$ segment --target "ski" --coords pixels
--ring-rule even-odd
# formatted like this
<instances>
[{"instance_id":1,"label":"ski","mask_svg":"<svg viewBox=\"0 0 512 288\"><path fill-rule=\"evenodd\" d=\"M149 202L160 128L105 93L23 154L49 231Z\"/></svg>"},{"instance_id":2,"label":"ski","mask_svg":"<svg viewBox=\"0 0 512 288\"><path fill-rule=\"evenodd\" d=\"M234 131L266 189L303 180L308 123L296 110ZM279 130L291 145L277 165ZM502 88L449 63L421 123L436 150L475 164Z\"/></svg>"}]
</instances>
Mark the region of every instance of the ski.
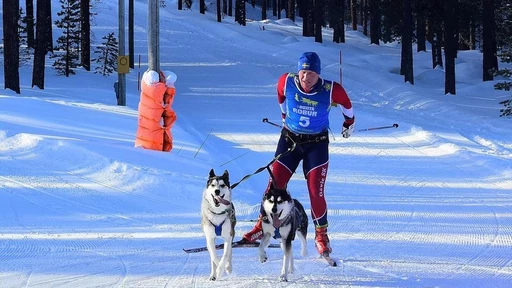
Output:
<instances>
[{"instance_id":1,"label":"ski","mask_svg":"<svg viewBox=\"0 0 512 288\"><path fill-rule=\"evenodd\" d=\"M238 240L240 241L234 241L232 244L232 248L240 248L255 247L259 247L260 243L258 242L246 242L242 240ZM206 246L202 247L183 249L185 253L194 253L206 251L208 250ZM218 244L215 246L216 250L220 250L224 248L224 243L220 243L222 244ZM280 244L271 244L267 247L272 248L280 248Z\"/></svg>"},{"instance_id":2,"label":"ski","mask_svg":"<svg viewBox=\"0 0 512 288\"><path fill-rule=\"evenodd\" d=\"M325 255L320 255L321 259L324 259L329 265L333 267L337 267L337 263L336 260L335 260L329 256Z\"/></svg>"}]
</instances>

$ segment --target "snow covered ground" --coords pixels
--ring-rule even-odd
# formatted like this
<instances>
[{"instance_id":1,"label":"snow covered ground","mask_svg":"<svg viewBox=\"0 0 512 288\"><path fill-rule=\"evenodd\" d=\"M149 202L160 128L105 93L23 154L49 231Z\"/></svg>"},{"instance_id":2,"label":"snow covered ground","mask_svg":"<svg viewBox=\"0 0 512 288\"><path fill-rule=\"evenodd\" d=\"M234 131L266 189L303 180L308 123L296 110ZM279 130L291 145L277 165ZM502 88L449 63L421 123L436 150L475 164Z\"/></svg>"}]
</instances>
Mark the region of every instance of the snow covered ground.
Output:
<instances>
[{"instance_id":1,"label":"snow covered ground","mask_svg":"<svg viewBox=\"0 0 512 288\"><path fill-rule=\"evenodd\" d=\"M228 17L218 24L213 14L201 15L196 11L177 11L174 1L160 11L162 70L173 70L178 76L175 109L179 117L173 129L174 147L170 154L134 148L138 104L137 75L147 68L146 1L136 1L136 51L143 63L127 75L127 107L117 107L112 85L118 76L104 77L81 70L71 78L57 77L49 66L44 91L31 87L31 67L21 69L22 95L6 90L0 91L0 287L417 287L510 287L512 278L512 131L509 119L499 118L500 101L511 97L509 93L492 89L494 82L481 82L481 54L477 51L460 52L456 61L457 95L444 95L443 69L431 69L430 52L414 54L415 86L405 83L399 74L400 44L374 45L358 31L347 31L347 44L331 44L331 31L325 30L323 45L301 36L301 26L287 20L250 21L244 28ZM340 136L342 116L337 108L331 114L331 156L326 195L329 207L329 233L334 255L342 264L331 268L316 255L311 224L308 239L309 256L301 257L299 242L294 247L296 270L287 283L278 282L282 254L279 249L269 250L269 261L261 265L255 248L234 249L233 273L214 282L209 281L209 257L207 253L185 254L182 249L205 246L199 213L202 192L210 168L220 173L227 168L234 183L271 161L280 130L261 120L281 121L275 94L275 83L282 73L296 71L296 59L304 51L315 51L322 57L323 78L340 80L339 56L342 52L342 81L354 104L357 130L399 123L399 128L354 133L348 140ZM233 190L237 214L236 239L252 227L268 177L264 172L251 177ZM117 32L117 1L103 1L95 18L94 34L97 41L109 32ZM300 169L289 184L290 191L310 212L305 183ZM58 1L53 1L54 14L59 8Z\"/></svg>"}]
</instances>

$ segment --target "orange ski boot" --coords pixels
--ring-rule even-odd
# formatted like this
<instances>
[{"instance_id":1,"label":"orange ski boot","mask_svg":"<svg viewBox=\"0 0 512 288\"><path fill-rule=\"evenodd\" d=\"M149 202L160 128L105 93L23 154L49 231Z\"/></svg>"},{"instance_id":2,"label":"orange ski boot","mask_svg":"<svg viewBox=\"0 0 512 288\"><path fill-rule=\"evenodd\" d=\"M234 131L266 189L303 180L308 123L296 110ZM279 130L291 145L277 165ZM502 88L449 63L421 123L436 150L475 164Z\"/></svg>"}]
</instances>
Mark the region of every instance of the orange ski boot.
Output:
<instances>
[{"instance_id":1,"label":"orange ski boot","mask_svg":"<svg viewBox=\"0 0 512 288\"><path fill-rule=\"evenodd\" d=\"M263 237L262 224L262 216L260 215L255 225L252 230L248 232L243 235L243 240L248 243L252 243L262 238Z\"/></svg>"},{"instance_id":2,"label":"orange ski boot","mask_svg":"<svg viewBox=\"0 0 512 288\"><path fill-rule=\"evenodd\" d=\"M332 251L330 244L329 238L327 234L327 227L316 227L315 230L315 246L318 251L320 255L325 256L329 256L329 255Z\"/></svg>"}]
</instances>

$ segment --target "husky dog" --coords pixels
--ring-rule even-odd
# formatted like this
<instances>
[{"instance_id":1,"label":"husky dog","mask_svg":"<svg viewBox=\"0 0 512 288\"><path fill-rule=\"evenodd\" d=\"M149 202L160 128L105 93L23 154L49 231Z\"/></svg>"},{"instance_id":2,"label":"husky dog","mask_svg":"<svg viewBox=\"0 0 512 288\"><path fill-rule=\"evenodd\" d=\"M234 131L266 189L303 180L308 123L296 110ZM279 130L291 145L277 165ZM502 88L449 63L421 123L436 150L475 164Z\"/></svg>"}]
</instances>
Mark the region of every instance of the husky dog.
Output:
<instances>
[{"instance_id":1,"label":"husky dog","mask_svg":"<svg viewBox=\"0 0 512 288\"><path fill-rule=\"evenodd\" d=\"M229 180L229 175L227 170L220 176L215 175L214 169L210 170L206 186L203 192L203 196L201 208L202 220L202 226L206 239L207 247L210 257L211 267L210 280L215 280L220 278L225 270L229 275L232 271L232 243L235 232L234 231L236 220L234 206L231 201L231 192ZM223 238L224 244L223 254L219 262L215 246L215 238L218 236Z\"/></svg>"},{"instance_id":2,"label":"husky dog","mask_svg":"<svg viewBox=\"0 0 512 288\"><path fill-rule=\"evenodd\" d=\"M268 258L265 250L268 246L272 237L281 241L281 248L283 251L283 263L279 280L282 281L288 281L288 273L293 273L294 271L292 248L292 239L293 241L297 230L302 248L301 255L306 257L307 253L306 239L308 224L308 220L307 215L303 207L299 201L292 198L286 189L277 189L271 181L269 191L263 196L262 205L263 214L262 223L263 236L259 248L259 256L260 262L264 263Z\"/></svg>"}]
</instances>

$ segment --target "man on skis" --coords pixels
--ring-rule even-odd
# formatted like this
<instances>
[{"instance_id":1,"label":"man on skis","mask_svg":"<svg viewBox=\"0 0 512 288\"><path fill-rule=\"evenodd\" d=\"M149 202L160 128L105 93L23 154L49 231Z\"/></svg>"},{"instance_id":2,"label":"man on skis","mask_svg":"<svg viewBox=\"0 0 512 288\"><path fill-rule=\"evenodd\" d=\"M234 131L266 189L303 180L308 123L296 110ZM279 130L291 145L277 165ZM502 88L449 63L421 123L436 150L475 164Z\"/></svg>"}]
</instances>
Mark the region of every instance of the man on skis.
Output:
<instances>
[{"instance_id":1,"label":"man on skis","mask_svg":"<svg viewBox=\"0 0 512 288\"><path fill-rule=\"evenodd\" d=\"M329 139L328 135L329 123L329 113L333 103L338 104L344 117L342 132L343 138L349 138L353 132L355 119L351 102L344 88L339 83L320 78L321 68L321 62L319 56L314 52L304 52L298 60L298 73L285 73L279 79L277 85L277 99L281 109L284 126L274 155L283 155L270 166L275 178L274 186L282 188L286 188L288 182L302 160L311 206L311 214L315 227L315 245L320 255L328 257L332 251L327 233L328 224L327 215L327 206L324 189L328 170L329 158ZM251 231L243 235L243 241L252 242L263 238L261 212L258 221ZM295 147L290 153L284 153L295 143ZM268 187L264 193L268 192Z\"/></svg>"}]
</instances>

